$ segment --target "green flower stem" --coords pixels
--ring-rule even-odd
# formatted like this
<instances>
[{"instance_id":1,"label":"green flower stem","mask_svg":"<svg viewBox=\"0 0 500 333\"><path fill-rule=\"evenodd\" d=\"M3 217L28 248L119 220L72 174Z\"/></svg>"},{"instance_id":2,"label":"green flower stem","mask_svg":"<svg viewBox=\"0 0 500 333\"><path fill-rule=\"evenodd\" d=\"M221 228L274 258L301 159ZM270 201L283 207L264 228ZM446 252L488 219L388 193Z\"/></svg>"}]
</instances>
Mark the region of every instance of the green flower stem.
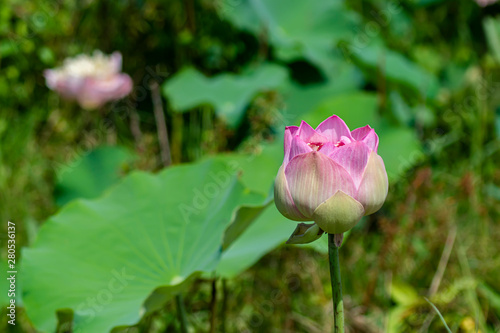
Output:
<instances>
[{"instance_id":1,"label":"green flower stem","mask_svg":"<svg viewBox=\"0 0 500 333\"><path fill-rule=\"evenodd\" d=\"M187 316L184 304L184 299L182 295L183 294L177 294L175 297L176 307L177 305L178 318L180 322L181 330L182 333L186 333L188 332L187 325Z\"/></svg>"},{"instance_id":2,"label":"green flower stem","mask_svg":"<svg viewBox=\"0 0 500 333\"><path fill-rule=\"evenodd\" d=\"M220 320L221 324L220 333L226 333L226 315L228 307L228 298L229 292L225 278L222 278L222 310L220 313Z\"/></svg>"},{"instance_id":3,"label":"green flower stem","mask_svg":"<svg viewBox=\"0 0 500 333\"><path fill-rule=\"evenodd\" d=\"M339 260L339 248L342 243L343 238L343 234L328 234L329 261L330 265L330 271L333 301L334 327L334 333L344 333L344 315L342 295L342 289L340 269Z\"/></svg>"},{"instance_id":4,"label":"green flower stem","mask_svg":"<svg viewBox=\"0 0 500 333\"><path fill-rule=\"evenodd\" d=\"M209 332L211 333L215 333L216 331L216 325L217 295L217 281L215 276L212 281L212 296L210 304L210 310L211 314L210 321L210 327Z\"/></svg>"}]
</instances>

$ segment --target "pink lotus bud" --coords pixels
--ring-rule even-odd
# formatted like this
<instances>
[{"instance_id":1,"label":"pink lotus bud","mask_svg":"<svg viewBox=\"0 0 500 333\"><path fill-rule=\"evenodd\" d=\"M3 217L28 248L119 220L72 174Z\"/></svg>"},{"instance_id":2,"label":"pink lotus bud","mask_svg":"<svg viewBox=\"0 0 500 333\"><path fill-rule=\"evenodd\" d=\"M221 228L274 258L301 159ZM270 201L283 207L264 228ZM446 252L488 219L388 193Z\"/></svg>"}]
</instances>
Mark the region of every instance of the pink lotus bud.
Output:
<instances>
[{"instance_id":1,"label":"pink lotus bud","mask_svg":"<svg viewBox=\"0 0 500 333\"><path fill-rule=\"evenodd\" d=\"M133 84L131 79L127 74L121 73L122 57L119 52L115 52L109 56L104 55L99 51L94 51L93 56L83 55L79 55L73 58L65 59L63 66L58 68L46 70L44 73L47 86L58 93L65 98L77 101L82 108L89 109L97 108L109 101L122 98L131 92Z\"/></svg>"},{"instance_id":2,"label":"pink lotus bud","mask_svg":"<svg viewBox=\"0 0 500 333\"><path fill-rule=\"evenodd\" d=\"M340 234L349 230L364 216L378 211L385 201L388 191L388 178L382 158L377 154L378 136L369 125L356 129L351 132L342 119L335 115L323 121L315 130L303 120L300 127L290 126L285 128L284 161L276 176L274 194L276 207L285 217L297 221L314 221L323 231L333 234ZM296 229L294 239L301 240Z\"/></svg>"}]
</instances>

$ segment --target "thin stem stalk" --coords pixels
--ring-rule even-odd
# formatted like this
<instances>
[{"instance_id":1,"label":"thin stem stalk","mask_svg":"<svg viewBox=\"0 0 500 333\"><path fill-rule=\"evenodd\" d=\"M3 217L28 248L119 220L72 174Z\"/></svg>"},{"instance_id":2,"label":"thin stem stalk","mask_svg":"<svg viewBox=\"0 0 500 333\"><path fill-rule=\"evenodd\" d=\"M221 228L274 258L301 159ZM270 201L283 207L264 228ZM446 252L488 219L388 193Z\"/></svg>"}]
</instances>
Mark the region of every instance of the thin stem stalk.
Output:
<instances>
[{"instance_id":1,"label":"thin stem stalk","mask_svg":"<svg viewBox=\"0 0 500 333\"><path fill-rule=\"evenodd\" d=\"M342 295L342 289L340 269L339 260L339 248L342 243L343 238L343 234L328 234L328 243L329 255L330 271L332 291L333 304L334 326L334 333L344 333L344 315Z\"/></svg>"},{"instance_id":2,"label":"thin stem stalk","mask_svg":"<svg viewBox=\"0 0 500 333\"><path fill-rule=\"evenodd\" d=\"M178 314L178 318L180 323L181 333L187 333L188 331L187 326L188 328L187 321L187 316L184 303L184 299L182 295L183 294L178 294L175 296L175 300Z\"/></svg>"},{"instance_id":3,"label":"thin stem stalk","mask_svg":"<svg viewBox=\"0 0 500 333\"><path fill-rule=\"evenodd\" d=\"M228 296L229 292L225 278L222 278L222 308L220 314L220 333L226 333L226 314L228 306Z\"/></svg>"},{"instance_id":4,"label":"thin stem stalk","mask_svg":"<svg viewBox=\"0 0 500 333\"><path fill-rule=\"evenodd\" d=\"M214 333L216 332L216 328L217 302L217 287L216 280L215 276L212 282L212 296L210 304L211 313L210 322L210 328L209 333Z\"/></svg>"},{"instance_id":5,"label":"thin stem stalk","mask_svg":"<svg viewBox=\"0 0 500 333\"><path fill-rule=\"evenodd\" d=\"M162 102L158 84L155 82L150 85L152 94L153 108L154 113L157 127L157 133L160 146L162 164L166 167L170 165L172 161L169 142L166 121L162 104Z\"/></svg>"}]
</instances>

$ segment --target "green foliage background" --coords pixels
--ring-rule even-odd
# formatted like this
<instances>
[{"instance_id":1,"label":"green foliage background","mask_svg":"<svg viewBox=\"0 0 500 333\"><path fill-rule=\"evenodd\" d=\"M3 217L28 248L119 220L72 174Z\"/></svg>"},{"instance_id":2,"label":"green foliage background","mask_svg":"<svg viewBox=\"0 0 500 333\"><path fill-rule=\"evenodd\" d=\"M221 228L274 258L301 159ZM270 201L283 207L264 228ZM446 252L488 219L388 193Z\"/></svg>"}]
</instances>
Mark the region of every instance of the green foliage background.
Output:
<instances>
[{"instance_id":1,"label":"green foliage background","mask_svg":"<svg viewBox=\"0 0 500 333\"><path fill-rule=\"evenodd\" d=\"M342 117L351 129L370 123L380 136L380 151L390 178L389 198L381 211L362 220L347 236L341 251L347 327L353 332L445 332L445 326L423 297L429 297L453 332L500 332L500 137L500 4L481 8L472 0L355 1L225 0L123 1L9 0L0 4L0 215L2 236L6 234L8 220L16 223L19 273L17 326L8 325L4 306L0 326L8 332L68 331L68 327L97 332L172 332L180 331L173 294L183 292L191 332L270 332L328 332L332 324L329 277L324 238L308 246L281 246L295 226L280 216L267 198L282 157L281 142L285 125L297 125L304 119L314 126L333 113ZM45 86L43 70L61 65L64 58L98 50L123 53L123 69L134 81L133 94L98 110L84 111L71 101L63 100ZM196 265L180 251L181 272L162 267L162 247L183 235L199 234L154 226L183 225L179 217L163 215L197 194L193 191L208 184L209 173L228 169L235 182L227 191L232 199L226 201L220 193L213 199L214 213L206 207L197 223L215 230L202 264ZM106 284L113 268L120 269L117 256L129 258L128 268L146 261L151 280L132 283L133 292L119 293L103 311L96 311L97 320L80 327L75 307ZM166 168L162 161L153 93L161 94L173 165ZM126 229L142 219L130 214L147 206L149 219L138 228ZM6 237L0 237L2 272L7 258ZM0 304L8 301L3 278ZM147 255L129 255L135 247ZM212 224L212 214L217 214L219 224ZM184 181L179 170L189 170ZM124 220L115 218L123 210Z\"/></svg>"}]
</instances>

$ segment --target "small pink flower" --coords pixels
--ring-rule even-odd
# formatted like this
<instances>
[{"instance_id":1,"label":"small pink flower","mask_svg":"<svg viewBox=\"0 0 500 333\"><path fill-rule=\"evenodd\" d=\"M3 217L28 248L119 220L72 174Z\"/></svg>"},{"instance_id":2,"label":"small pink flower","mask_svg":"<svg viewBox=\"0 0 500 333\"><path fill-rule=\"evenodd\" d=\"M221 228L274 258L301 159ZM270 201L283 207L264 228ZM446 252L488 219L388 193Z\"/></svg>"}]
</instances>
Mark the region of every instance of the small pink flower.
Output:
<instances>
[{"instance_id":1,"label":"small pink flower","mask_svg":"<svg viewBox=\"0 0 500 333\"><path fill-rule=\"evenodd\" d=\"M476 2L479 6L484 7L485 7L492 4L497 2L499 0L476 0Z\"/></svg>"},{"instance_id":2,"label":"small pink flower","mask_svg":"<svg viewBox=\"0 0 500 333\"><path fill-rule=\"evenodd\" d=\"M300 127L290 126L285 128L284 159L275 181L274 197L277 208L285 217L297 221L314 221L316 225L305 225L313 230L314 236L304 231L304 224L298 225L303 229L298 237L306 236L303 241L291 241L292 243L307 242L317 239L324 231L333 234L339 234L349 230L364 216L378 211L385 201L388 191L388 179L383 160L377 153L379 138L369 125L353 130L352 133L342 119L335 115L323 121L315 130L303 120Z\"/></svg>"},{"instance_id":3,"label":"small pink flower","mask_svg":"<svg viewBox=\"0 0 500 333\"><path fill-rule=\"evenodd\" d=\"M119 52L115 52L109 56L104 55L99 51L94 51L93 56L83 55L79 55L73 58L65 59L63 66L58 68L46 70L44 74L47 86L58 93L65 98L77 101L84 109L92 109L97 108L112 100L116 100L122 98L130 93L132 89L133 83L131 79L127 74L121 73L122 57Z\"/></svg>"}]
</instances>

